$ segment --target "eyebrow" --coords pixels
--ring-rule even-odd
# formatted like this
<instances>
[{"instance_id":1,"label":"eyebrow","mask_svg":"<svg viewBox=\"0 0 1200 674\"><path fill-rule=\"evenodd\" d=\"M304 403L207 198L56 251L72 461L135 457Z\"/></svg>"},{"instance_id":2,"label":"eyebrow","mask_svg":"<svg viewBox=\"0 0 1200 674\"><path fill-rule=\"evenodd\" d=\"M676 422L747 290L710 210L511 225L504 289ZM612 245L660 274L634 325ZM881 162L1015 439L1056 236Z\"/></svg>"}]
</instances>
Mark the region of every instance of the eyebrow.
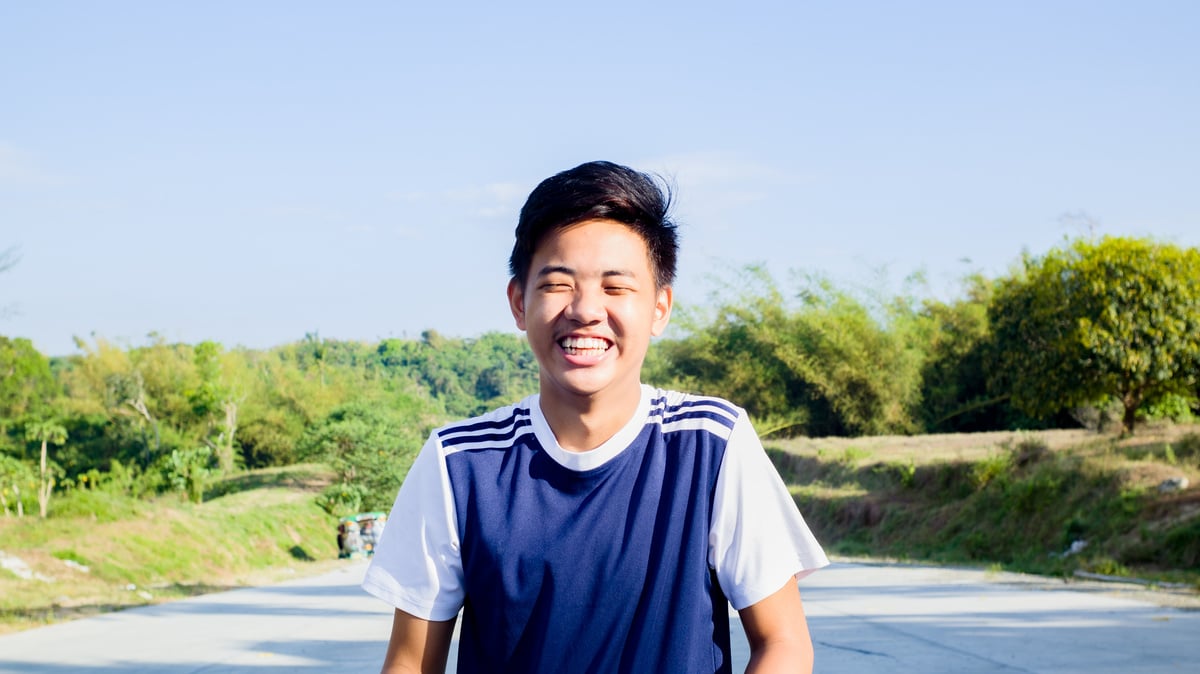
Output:
<instances>
[{"instance_id":1,"label":"eyebrow","mask_svg":"<svg viewBox=\"0 0 1200 674\"><path fill-rule=\"evenodd\" d=\"M576 271L572 268L562 265L547 265L539 270L535 277L542 277L556 273L560 273L572 276L576 275ZM616 269L618 270L607 270L600 274L604 277L622 277L635 278L636 276L632 271Z\"/></svg>"}]
</instances>

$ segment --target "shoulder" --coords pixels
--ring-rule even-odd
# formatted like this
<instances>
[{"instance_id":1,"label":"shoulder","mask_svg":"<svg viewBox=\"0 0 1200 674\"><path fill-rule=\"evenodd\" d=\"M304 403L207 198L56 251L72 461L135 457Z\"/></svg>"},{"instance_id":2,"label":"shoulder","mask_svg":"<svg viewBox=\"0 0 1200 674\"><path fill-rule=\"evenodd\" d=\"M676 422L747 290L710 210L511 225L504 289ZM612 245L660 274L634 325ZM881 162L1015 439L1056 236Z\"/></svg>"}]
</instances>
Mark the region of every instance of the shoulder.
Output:
<instances>
[{"instance_id":1,"label":"shoulder","mask_svg":"<svg viewBox=\"0 0 1200 674\"><path fill-rule=\"evenodd\" d=\"M651 417L659 419L664 433L692 430L707 431L727 439L740 419L744 420L746 416L744 410L723 398L693 394L670 390L657 389L652 392L650 413Z\"/></svg>"},{"instance_id":2,"label":"shoulder","mask_svg":"<svg viewBox=\"0 0 1200 674\"><path fill-rule=\"evenodd\" d=\"M467 450L508 447L520 436L531 432L531 409L536 397L532 396L517 403L496 409L481 415L449 424L433 430L431 439L435 439L445 453L451 453Z\"/></svg>"}]
</instances>

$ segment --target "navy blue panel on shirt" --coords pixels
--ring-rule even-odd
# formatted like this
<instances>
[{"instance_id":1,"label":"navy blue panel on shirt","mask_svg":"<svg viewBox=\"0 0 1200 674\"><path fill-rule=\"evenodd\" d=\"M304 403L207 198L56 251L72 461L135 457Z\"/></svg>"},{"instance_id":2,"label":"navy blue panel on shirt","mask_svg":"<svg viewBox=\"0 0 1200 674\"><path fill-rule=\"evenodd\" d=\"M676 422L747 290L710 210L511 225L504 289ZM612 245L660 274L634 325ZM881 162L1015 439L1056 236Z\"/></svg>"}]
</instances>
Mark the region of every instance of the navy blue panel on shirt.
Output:
<instances>
[{"instance_id":1,"label":"navy blue panel on shirt","mask_svg":"<svg viewBox=\"0 0 1200 674\"><path fill-rule=\"evenodd\" d=\"M707 563L712 498L726 443L722 437L688 425L664 434L663 424L704 417L731 428L733 420L710 411L716 400L667 408L659 398L636 441L617 456L597 469L579 472L564 468L543 451L530 428L529 411L518 407L508 422L450 427L439 434L445 447L454 448L446 457L460 537L466 595L458 661L460 672L730 672L727 602Z\"/></svg>"}]
</instances>

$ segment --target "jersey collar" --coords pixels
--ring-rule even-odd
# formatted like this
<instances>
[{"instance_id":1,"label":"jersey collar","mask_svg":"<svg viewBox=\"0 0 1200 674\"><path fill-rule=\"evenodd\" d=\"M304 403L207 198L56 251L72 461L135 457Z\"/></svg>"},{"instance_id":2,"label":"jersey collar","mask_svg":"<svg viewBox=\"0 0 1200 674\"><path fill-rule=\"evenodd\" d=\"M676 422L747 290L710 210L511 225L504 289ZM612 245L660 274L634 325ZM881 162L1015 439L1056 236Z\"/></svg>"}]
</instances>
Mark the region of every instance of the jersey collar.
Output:
<instances>
[{"instance_id":1,"label":"jersey collar","mask_svg":"<svg viewBox=\"0 0 1200 674\"><path fill-rule=\"evenodd\" d=\"M638 406L630 420L616 433L609 439L594 449L582 452L574 452L563 449L559 444L543 414L540 405L540 393L532 396L530 402L530 414L533 431L540 445L553 460L563 467L573 471L581 472L599 468L618 456L634 441L644 426L649 413L654 389L644 384L641 387L641 396Z\"/></svg>"}]
</instances>

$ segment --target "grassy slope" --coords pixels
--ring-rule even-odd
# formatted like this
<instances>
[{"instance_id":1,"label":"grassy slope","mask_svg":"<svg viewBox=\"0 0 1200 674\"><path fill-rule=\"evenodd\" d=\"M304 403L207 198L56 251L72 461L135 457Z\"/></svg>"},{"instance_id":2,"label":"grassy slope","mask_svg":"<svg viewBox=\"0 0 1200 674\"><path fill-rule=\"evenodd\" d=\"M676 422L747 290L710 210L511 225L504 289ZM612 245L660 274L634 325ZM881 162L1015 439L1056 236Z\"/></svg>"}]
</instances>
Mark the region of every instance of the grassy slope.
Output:
<instances>
[{"instance_id":1,"label":"grassy slope","mask_svg":"<svg viewBox=\"0 0 1200 674\"><path fill-rule=\"evenodd\" d=\"M1074 431L873 438L803 439L765 443L817 535L831 552L847 555L1003 566L1007 569L1064 576L1078 569L1200 584L1200 452L1168 462L1167 443L1183 448L1179 438L1200 427L1147 429L1126 440ZM319 467L296 466L242 474L214 486L201 506L168 497L150 503L96 492L78 492L52 502L52 518L0 518L0 551L19 557L46 580L25 580L0 569L0 633L74 617L320 571L337 564L333 518L315 506L312 498L329 479ZM1193 485L1185 491L1161 495L1156 487L1164 478L1185 475ZM1090 543L1080 555L1054 557L1079 538ZM89 566L87 574L69 567L67 559Z\"/></svg>"},{"instance_id":2,"label":"grassy slope","mask_svg":"<svg viewBox=\"0 0 1200 674\"><path fill-rule=\"evenodd\" d=\"M51 502L51 517L44 521L34 517L0 519L0 551L18 557L45 580L23 580L10 571L0 570L0 633L58 620L284 578L290 575L320 571L337 562L335 519L314 505L313 496L329 479L319 467L298 466L248 473L215 485L206 501L198 506L169 496L150 503L100 492L76 492ZM70 567L65 559L86 565L87 573Z\"/></svg>"},{"instance_id":3,"label":"grassy slope","mask_svg":"<svg viewBox=\"0 0 1200 674\"><path fill-rule=\"evenodd\" d=\"M1200 588L1200 484L1200 442L1184 440L1185 434L1200 431L1200 427L1161 427L1140 430L1136 437L1122 439L1076 431L968 434L903 438L807 439L767 442L768 449L817 535L831 551L847 555L990 565L1012 570L1068 576L1077 570L1187 583ZM1160 493L1157 487L1165 478L1185 476L1192 485L1183 491ZM1061 555L1078 539L1088 543L1079 554Z\"/></svg>"}]
</instances>

